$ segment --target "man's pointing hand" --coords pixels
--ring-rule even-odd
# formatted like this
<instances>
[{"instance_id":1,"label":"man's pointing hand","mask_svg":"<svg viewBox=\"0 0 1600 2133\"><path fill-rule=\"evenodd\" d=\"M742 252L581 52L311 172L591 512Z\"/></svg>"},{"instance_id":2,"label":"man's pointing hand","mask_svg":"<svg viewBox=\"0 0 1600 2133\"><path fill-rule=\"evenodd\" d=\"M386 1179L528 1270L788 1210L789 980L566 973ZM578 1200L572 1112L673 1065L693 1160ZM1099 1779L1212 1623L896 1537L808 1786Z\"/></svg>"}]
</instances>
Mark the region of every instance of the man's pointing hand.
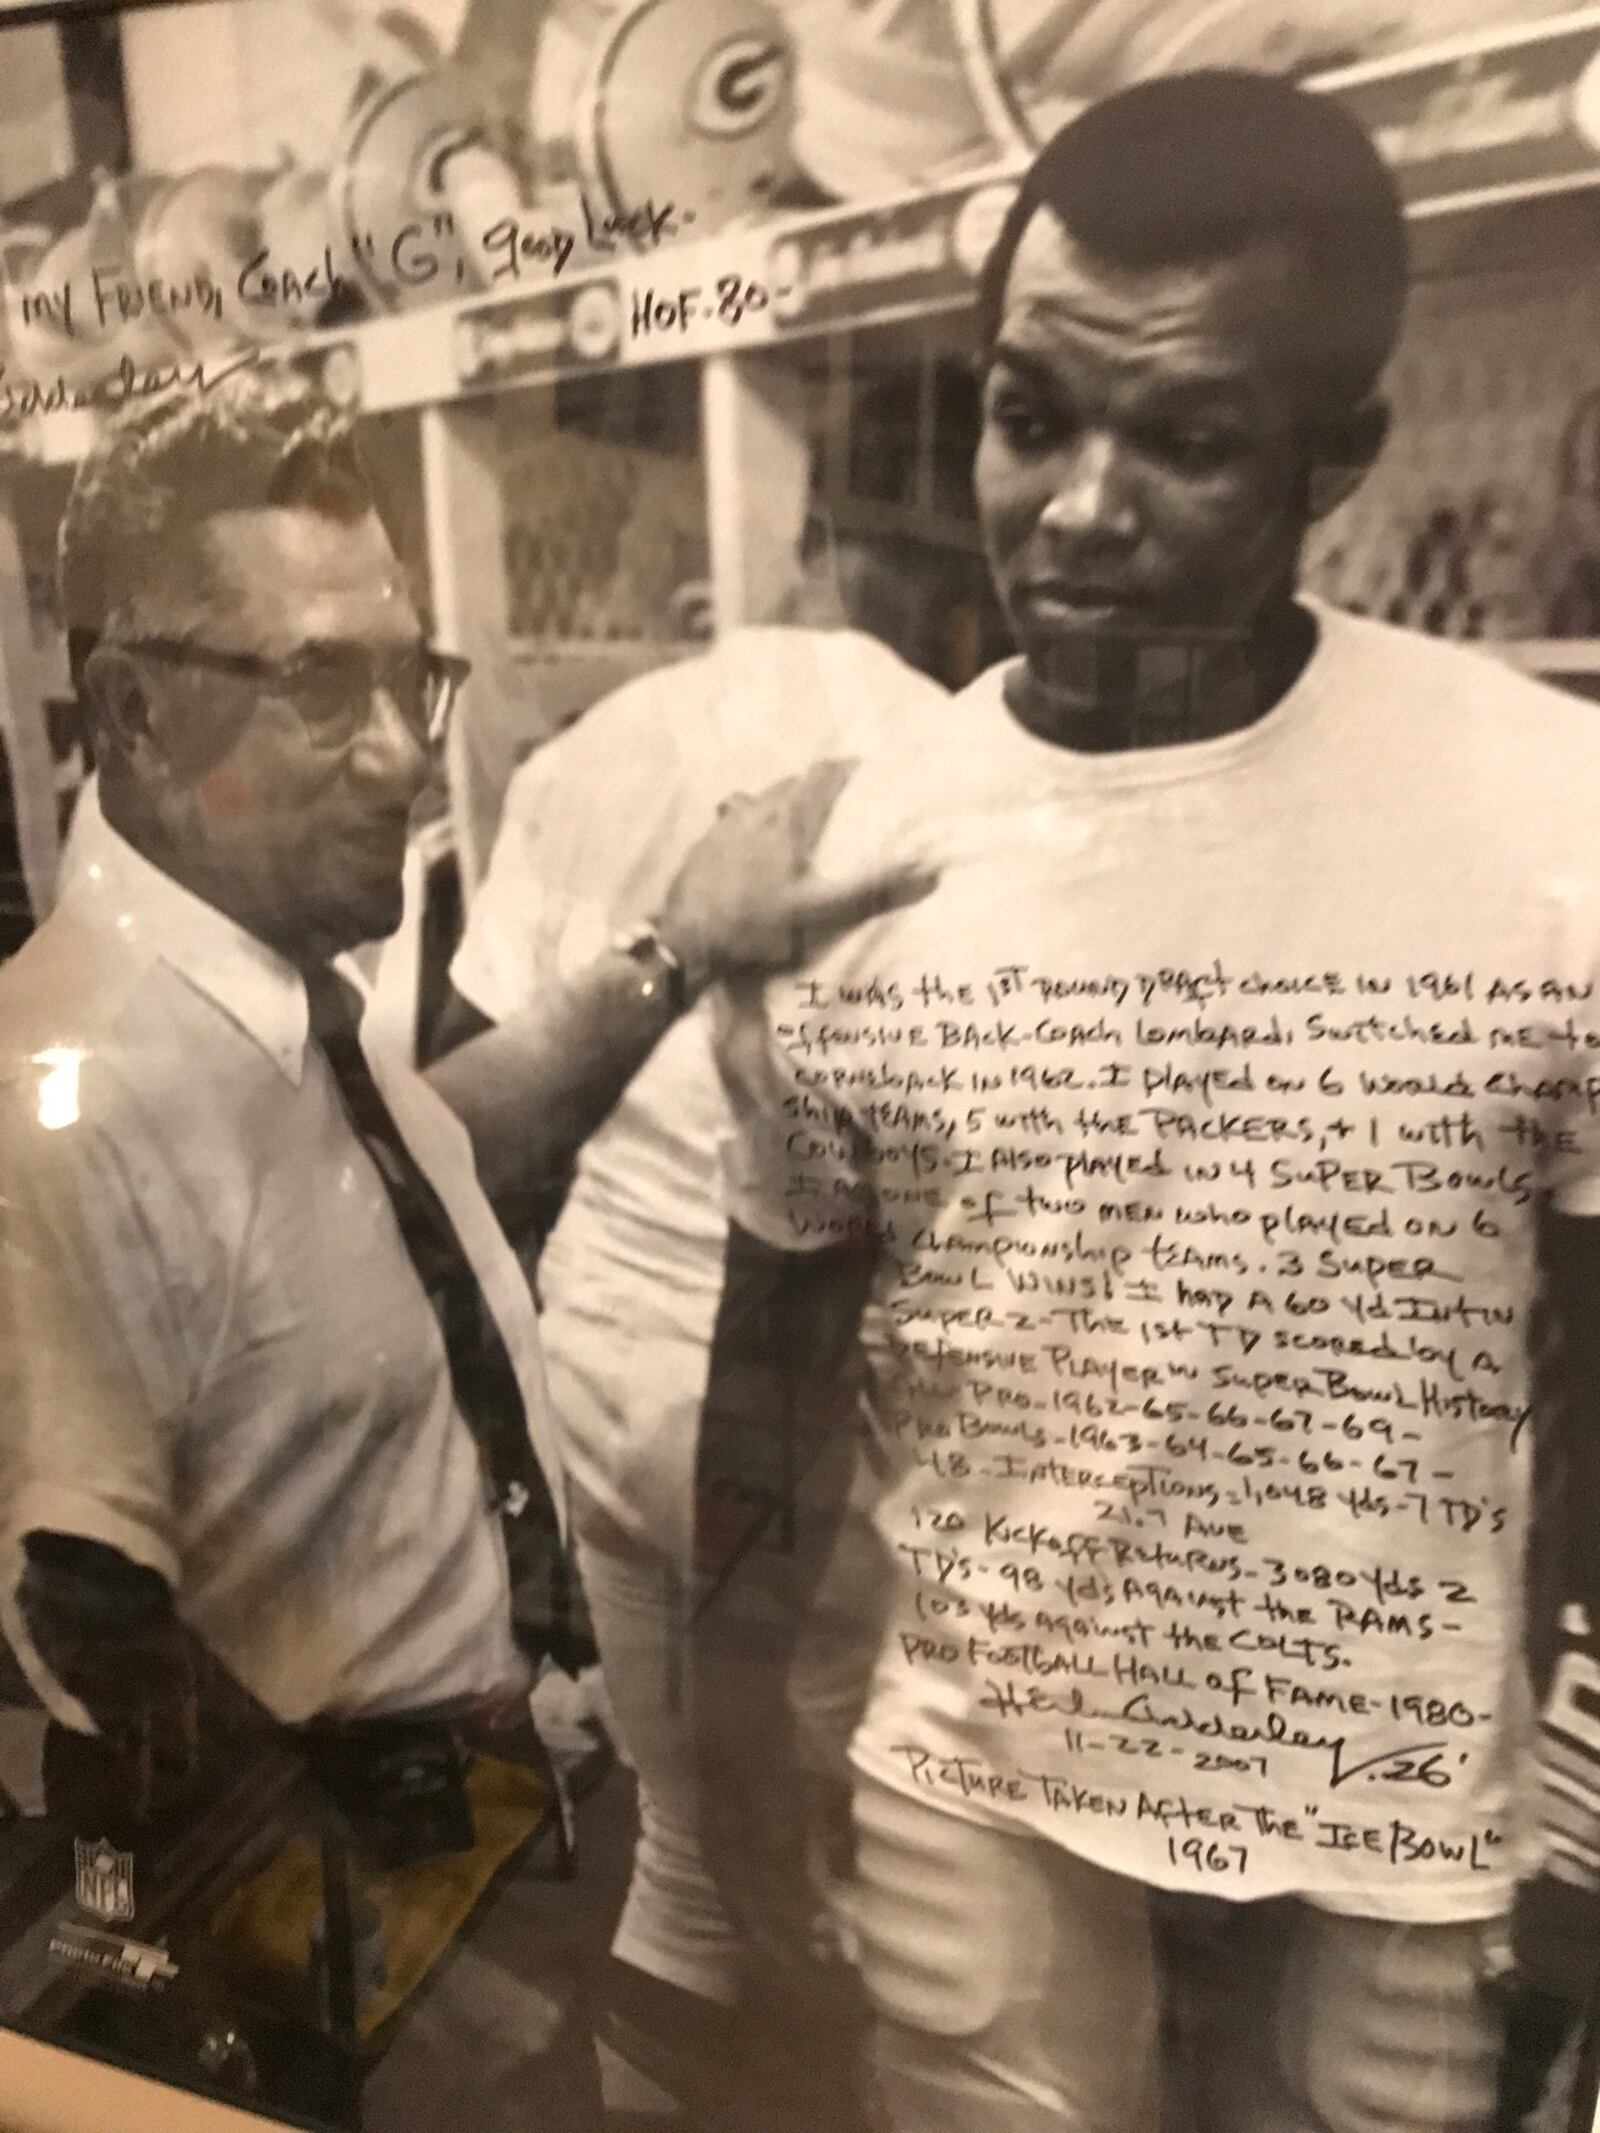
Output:
<instances>
[{"instance_id":1,"label":"man's pointing hand","mask_svg":"<svg viewBox=\"0 0 1600 2133\"><path fill-rule=\"evenodd\" d=\"M937 883L937 869L925 859L902 860L841 879L817 879L810 863L836 803L856 765L833 759L777 783L758 795L736 794L722 804L716 820L688 854L668 890L656 923L663 941L682 962L690 996L714 980L791 970L857 924L921 899Z\"/></svg>"}]
</instances>

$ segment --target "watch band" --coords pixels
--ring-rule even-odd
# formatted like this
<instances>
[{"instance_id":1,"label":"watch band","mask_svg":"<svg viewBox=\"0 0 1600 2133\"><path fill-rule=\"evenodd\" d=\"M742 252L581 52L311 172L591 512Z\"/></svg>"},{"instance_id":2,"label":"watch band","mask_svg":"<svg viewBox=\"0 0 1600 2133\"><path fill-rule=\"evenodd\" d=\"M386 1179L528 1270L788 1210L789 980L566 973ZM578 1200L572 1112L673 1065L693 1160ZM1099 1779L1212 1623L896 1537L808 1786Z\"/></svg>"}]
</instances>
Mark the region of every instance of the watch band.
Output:
<instances>
[{"instance_id":1,"label":"watch band","mask_svg":"<svg viewBox=\"0 0 1600 2133\"><path fill-rule=\"evenodd\" d=\"M674 1016L683 1013L688 1004L688 987L683 963L651 922L643 922L619 934L612 943L614 950L632 960L640 972L641 990L646 998L664 997Z\"/></svg>"}]
</instances>

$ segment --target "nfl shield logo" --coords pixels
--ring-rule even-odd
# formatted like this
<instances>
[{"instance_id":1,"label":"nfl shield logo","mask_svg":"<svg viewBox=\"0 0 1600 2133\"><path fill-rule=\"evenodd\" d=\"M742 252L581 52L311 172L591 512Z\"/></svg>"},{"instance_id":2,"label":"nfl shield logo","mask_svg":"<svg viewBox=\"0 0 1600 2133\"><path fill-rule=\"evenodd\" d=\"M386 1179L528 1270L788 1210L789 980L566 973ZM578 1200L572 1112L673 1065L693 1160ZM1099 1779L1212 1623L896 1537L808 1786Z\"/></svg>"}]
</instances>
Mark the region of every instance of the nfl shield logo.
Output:
<instances>
[{"instance_id":1,"label":"nfl shield logo","mask_svg":"<svg viewBox=\"0 0 1600 2133\"><path fill-rule=\"evenodd\" d=\"M80 1907L107 1923L131 1920L135 1913L133 1890L133 1857L112 1847L106 1838L94 1843L75 1839L76 1898Z\"/></svg>"}]
</instances>

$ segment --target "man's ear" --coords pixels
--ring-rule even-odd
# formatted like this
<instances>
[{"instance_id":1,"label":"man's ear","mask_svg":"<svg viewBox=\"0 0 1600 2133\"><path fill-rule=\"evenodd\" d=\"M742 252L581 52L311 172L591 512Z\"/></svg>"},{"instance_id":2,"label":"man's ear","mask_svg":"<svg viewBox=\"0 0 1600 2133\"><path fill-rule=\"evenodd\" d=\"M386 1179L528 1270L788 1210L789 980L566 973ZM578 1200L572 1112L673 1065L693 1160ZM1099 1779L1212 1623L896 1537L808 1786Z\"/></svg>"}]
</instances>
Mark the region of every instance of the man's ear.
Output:
<instances>
[{"instance_id":1,"label":"man's ear","mask_svg":"<svg viewBox=\"0 0 1600 2133\"><path fill-rule=\"evenodd\" d=\"M81 670L83 688L101 732L121 756L133 761L154 745L148 699L134 657L121 646L100 644L89 653Z\"/></svg>"},{"instance_id":2,"label":"man's ear","mask_svg":"<svg viewBox=\"0 0 1600 2133\"><path fill-rule=\"evenodd\" d=\"M1386 401L1375 395L1339 415L1316 422L1310 433L1307 484L1308 516L1313 522L1327 516L1353 494L1380 453L1390 427L1390 411Z\"/></svg>"}]
</instances>

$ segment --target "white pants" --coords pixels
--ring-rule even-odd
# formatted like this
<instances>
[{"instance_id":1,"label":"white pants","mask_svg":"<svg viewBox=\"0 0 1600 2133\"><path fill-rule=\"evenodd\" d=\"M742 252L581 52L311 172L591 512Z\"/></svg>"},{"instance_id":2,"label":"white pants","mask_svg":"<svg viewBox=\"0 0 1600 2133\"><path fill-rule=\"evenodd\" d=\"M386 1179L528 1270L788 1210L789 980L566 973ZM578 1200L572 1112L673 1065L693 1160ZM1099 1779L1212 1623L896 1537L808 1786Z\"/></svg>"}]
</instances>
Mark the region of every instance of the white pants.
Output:
<instances>
[{"instance_id":1,"label":"white pants","mask_svg":"<svg viewBox=\"0 0 1600 2133\"><path fill-rule=\"evenodd\" d=\"M1486 2133L1500 2050L1499 2025L1478 1984L1488 1924L1400 1925L1334 1915L1293 1900L1235 1906L1202 1897L1164 1897L1032 1836L1001 1833L868 1781L857 1792L857 1882L847 1905L865 1986L876 2014L870 2075L874 2124L884 2133Z\"/></svg>"},{"instance_id":2,"label":"white pants","mask_svg":"<svg viewBox=\"0 0 1600 2133\"><path fill-rule=\"evenodd\" d=\"M613 1944L616 1957L689 1992L730 2005L739 1997L741 1949L703 1859L697 1833L698 1786L688 1708L687 1577L684 1567L580 1508L576 1519L579 1563L616 1727L617 1747L637 1776L640 1826L629 1890ZM862 1510L848 1513L788 1682L805 1769L845 1793L849 1782L844 1754L864 1702L879 1639L886 1577L883 1552Z\"/></svg>"},{"instance_id":3,"label":"white pants","mask_svg":"<svg viewBox=\"0 0 1600 2133\"><path fill-rule=\"evenodd\" d=\"M599 1651L619 1752L637 1776L639 1828L629 1889L612 1947L615 1956L683 1990L730 2005L738 1995L737 1941L703 1862L696 1833L696 1784L687 1709L686 1582L676 1565L640 1545L626 1552L616 1543L599 1547L579 1533L578 1562Z\"/></svg>"}]
</instances>

